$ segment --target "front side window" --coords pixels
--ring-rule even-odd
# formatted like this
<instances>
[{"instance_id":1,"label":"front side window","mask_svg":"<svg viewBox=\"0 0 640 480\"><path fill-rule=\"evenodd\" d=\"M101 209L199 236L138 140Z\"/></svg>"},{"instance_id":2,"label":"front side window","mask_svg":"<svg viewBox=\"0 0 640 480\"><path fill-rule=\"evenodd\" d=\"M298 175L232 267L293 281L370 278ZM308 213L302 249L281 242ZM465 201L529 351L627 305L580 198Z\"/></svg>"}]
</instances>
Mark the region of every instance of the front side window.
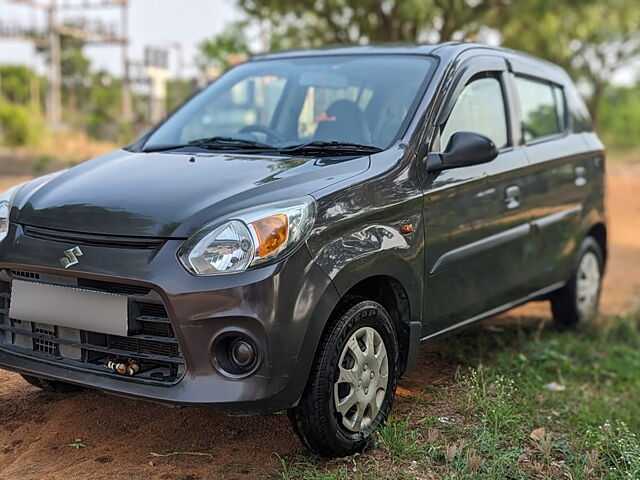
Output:
<instances>
[{"instance_id":1,"label":"front side window","mask_svg":"<svg viewBox=\"0 0 640 480\"><path fill-rule=\"evenodd\" d=\"M522 77L516 77L515 84L521 107L523 136L526 142L541 138L559 134L564 131L565 127L564 99L562 90L550 84Z\"/></svg>"},{"instance_id":2,"label":"front side window","mask_svg":"<svg viewBox=\"0 0 640 480\"><path fill-rule=\"evenodd\" d=\"M433 70L435 59L420 55L340 55L258 60L241 65L231 70L183 106L151 135L144 146L144 150L179 145L214 137L230 137L266 143L275 147L283 147L306 142L349 142L383 149L388 148L407 120Z\"/></svg>"},{"instance_id":3,"label":"front side window","mask_svg":"<svg viewBox=\"0 0 640 480\"><path fill-rule=\"evenodd\" d=\"M441 145L445 150L452 135L461 131L468 131L484 135L491 139L499 149L506 146L508 142L506 109L500 82L496 77L486 77L473 80L464 88L457 100L446 123L441 135Z\"/></svg>"}]
</instances>

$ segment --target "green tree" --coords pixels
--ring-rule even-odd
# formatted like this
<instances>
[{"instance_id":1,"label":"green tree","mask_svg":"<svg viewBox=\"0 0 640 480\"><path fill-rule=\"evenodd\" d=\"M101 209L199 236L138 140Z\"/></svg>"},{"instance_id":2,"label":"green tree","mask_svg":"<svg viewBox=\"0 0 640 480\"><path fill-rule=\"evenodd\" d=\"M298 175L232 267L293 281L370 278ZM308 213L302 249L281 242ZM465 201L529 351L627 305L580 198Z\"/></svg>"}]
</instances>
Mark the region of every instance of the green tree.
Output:
<instances>
[{"instance_id":1,"label":"green tree","mask_svg":"<svg viewBox=\"0 0 640 480\"><path fill-rule=\"evenodd\" d=\"M84 40L69 36L61 36L61 73L63 101L71 111L77 111L80 105L85 105L90 96L90 88L92 76L90 71L91 63L84 53L84 48L85 44Z\"/></svg>"},{"instance_id":2,"label":"green tree","mask_svg":"<svg viewBox=\"0 0 640 480\"><path fill-rule=\"evenodd\" d=\"M35 143L41 128L40 118L38 114L30 110L28 106L21 105L9 102L0 95L0 143L9 146L18 146Z\"/></svg>"},{"instance_id":3,"label":"green tree","mask_svg":"<svg viewBox=\"0 0 640 480\"><path fill-rule=\"evenodd\" d=\"M446 41L456 39L474 39L481 30L487 16L495 9L508 4L510 0L299 0L295 2L280 0L237 0L238 5L250 19L257 24L269 49L301 47L311 47L337 43L360 44L388 42Z\"/></svg>"},{"instance_id":4,"label":"green tree","mask_svg":"<svg viewBox=\"0 0 640 480\"><path fill-rule=\"evenodd\" d=\"M511 8L497 11L492 23L501 33L506 46L529 52L547 59L564 67L579 84L587 85L590 94L587 103L594 121L597 125L602 98L614 75L640 56L640 8L637 0L528 0L515 3Z\"/></svg>"},{"instance_id":5,"label":"green tree","mask_svg":"<svg viewBox=\"0 0 640 480\"><path fill-rule=\"evenodd\" d=\"M204 41L200 43L196 60L197 64L203 71L213 67L225 70L232 66L234 59L238 56L249 54L249 45L245 33L246 23L236 23L229 26L220 34Z\"/></svg>"},{"instance_id":6,"label":"green tree","mask_svg":"<svg viewBox=\"0 0 640 480\"><path fill-rule=\"evenodd\" d=\"M0 66L0 94L10 102L24 105L35 99L31 99L32 93L32 81L39 81L33 72L28 67L16 65L8 65L4 66Z\"/></svg>"},{"instance_id":7,"label":"green tree","mask_svg":"<svg viewBox=\"0 0 640 480\"><path fill-rule=\"evenodd\" d=\"M640 147L640 138L638 135L638 125L640 125L640 83L634 87L628 87L608 88L602 98L599 117L599 126L606 143L619 148L636 148Z\"/></svg>"},{"instance_id":8,"label":"green tree","mask_svg":"<svg viewBox=\"0 0 640 480\"><path fill-rule=\"evenodd\" d=\"M167 90L166 109L169 113L180 106L194 91L194 86L189 80L181 79L170 79L167 84Z\"/></svg>"},{"instance_id":9,"label":"green tree","mask_svg":"<svg viewBox=\"0 0 640 480\"><path fill-rule=\"evenodd\" d=\"M93 137L100 139L104 139L117 140L120 135L119 117L121 113L121 82L114 80L110 75L105 72L97 72L91 75L90 87L88 89L88 99L82 121L86 121L86 132Z\"/></svg>"},{"instance_id":10,"label":"green tree","mask_svg":"<svg viewBox=\"0 0 640 480\"><path fill-rule=\"evenodd\" d=\"M85 40L67 35L60 36L60 70L62 90L62 101L68 112L75 114L81 105L85 105L89 98L89 90L91 79L91 63L84 53ZM50 54L47 49L41 51L46 55L48 63Z\"/></svg>"}]
</instances>

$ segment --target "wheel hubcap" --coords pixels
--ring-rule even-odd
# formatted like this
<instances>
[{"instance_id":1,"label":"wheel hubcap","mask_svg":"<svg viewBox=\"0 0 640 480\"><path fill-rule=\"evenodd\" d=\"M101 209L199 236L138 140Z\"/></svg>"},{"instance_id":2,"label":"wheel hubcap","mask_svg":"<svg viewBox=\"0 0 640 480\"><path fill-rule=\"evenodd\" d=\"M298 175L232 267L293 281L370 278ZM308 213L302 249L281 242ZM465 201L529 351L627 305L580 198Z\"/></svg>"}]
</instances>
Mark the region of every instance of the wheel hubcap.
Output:
<instances>
[{"instance_id":1,"label":"wheel hubcap","mask_svg":"<svg viewBox=\"0 0 640 480\"><path fill-rule=\"evenodd\" d=\"M591 252L587 252L582 258L578 270L576 292L577 308L583 319L587 319L595 312L597 305L600 287L601 275L599 263L597 256Z\"/></svg>"},{"instance_id":2,"label":"wheel hubcap","mask_svg":"<svg viewBox=\"0 0 640 480\"><path fill-rule=\"evenodd\" d=\"M340 356L338 378L334 385L334 403L336 411L341 415L343 426L353 432L359 432L370 426L375 419L383 403L386 394L388 383L388 359L385 345L380 335L374 328L364 327L357 330L348 340Z\"/></svg>"}]
</instances>

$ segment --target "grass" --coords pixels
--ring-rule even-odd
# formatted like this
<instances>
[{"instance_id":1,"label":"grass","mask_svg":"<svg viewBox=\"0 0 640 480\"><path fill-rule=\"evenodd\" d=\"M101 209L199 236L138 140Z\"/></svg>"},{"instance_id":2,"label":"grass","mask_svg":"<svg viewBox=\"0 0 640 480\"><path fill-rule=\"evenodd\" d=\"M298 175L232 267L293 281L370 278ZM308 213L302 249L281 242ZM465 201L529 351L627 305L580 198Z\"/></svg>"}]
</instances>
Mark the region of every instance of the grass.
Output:
<instances>
[{"instance_id":1,"label":"grass","mask_svg":"<svg viewBox=\"0 0 640 480\"><path fill-rule=\"evenodd\" d=\"M631 316L604 320L600 324L578 332L561 331L549 326L541 331L537 326L523 327L519 324L504 326L498 334L476 329L448 339L432 361L444 362L454 372L447 384L435 386L423 385L408 398L404 397L396 403L394 415L378 436L372 449L351 458L327 461L312 457L281 459L281 469L274 478L312 480L363 479L569 479L640 479L640 414L640 318Z\"/></svg>"}]
</instances>

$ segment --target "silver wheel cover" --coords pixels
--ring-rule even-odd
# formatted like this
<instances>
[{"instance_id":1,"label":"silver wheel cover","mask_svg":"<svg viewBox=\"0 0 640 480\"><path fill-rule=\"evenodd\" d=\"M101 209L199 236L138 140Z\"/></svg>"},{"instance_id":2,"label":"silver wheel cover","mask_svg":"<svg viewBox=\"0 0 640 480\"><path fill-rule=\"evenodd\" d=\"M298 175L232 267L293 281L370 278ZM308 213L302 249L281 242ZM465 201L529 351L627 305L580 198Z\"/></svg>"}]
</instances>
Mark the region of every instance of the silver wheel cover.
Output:
<instances>
[{"instance_id":1,"label":"silver wheel cover","mask_svg":"<svg viewBox=\"0 0 640 480\"><path fill-rule=\"evenodd\" d=\"M578 269L576 283L576 307L582 319L589 319L596 311L600 289L601 275L598 258L594 253L589 251L581 259Z\"/></svg>"},{"instance_id":2,"label":"silver wheel cover","mask_svg":"<svg viewBox=\"0 0 640 480\"><path fill-rule=\"evenodd\" d=\"M389 374L388 358L385 345L379 333L373 327L362 327L352 334L341 353L338 366L339 370L338 380L334 384L334 404L336 411L340 414L343 426L351 432L360 432L370 427L382 407L388 386Z\"/></svg>"}]
</instances>

